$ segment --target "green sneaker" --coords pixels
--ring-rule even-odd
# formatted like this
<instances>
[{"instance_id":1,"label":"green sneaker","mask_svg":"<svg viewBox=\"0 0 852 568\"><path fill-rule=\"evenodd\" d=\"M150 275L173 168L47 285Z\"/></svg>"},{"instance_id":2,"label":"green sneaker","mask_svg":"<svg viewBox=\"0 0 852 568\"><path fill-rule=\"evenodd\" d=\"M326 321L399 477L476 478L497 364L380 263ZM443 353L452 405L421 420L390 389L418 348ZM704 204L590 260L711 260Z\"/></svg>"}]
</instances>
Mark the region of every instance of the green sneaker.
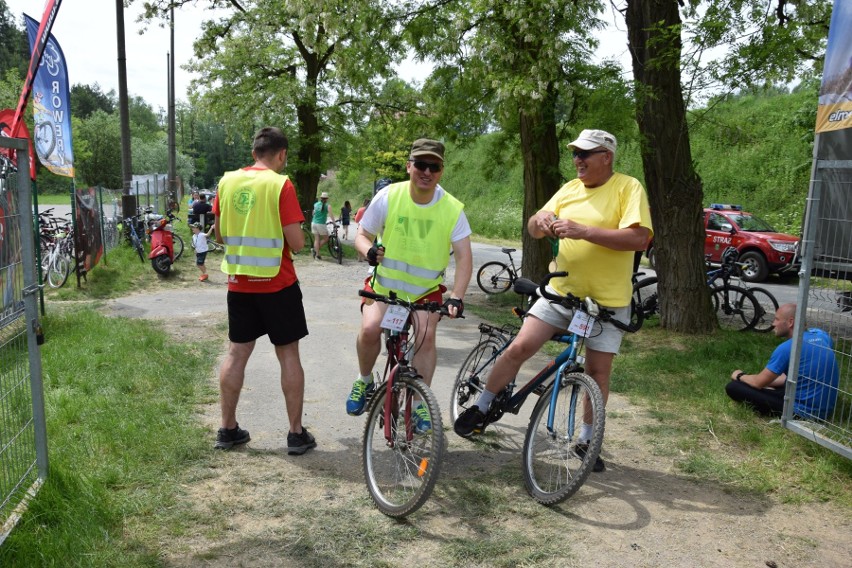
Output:
<instances>
[{"instance_id":1,"label":"green sneaker","mask_svg":"<svg viewBox=\"0 0 852 568\"><path fill-rule=\"evenodd\" d=\"M364 411L367 400L371 397L375 387L374 381L368 384L359 378L353 384L352 389L346 403L346 413L353 416L361 415Z\"/></svg>"},{"instance_id":2,"label":"green sneaker","mask_svg":"<svg viewBox=\"0 0 852 568\"><path fill-rule=\"evenodd\" d=\"M430 414L426 406L422 402L415 408L414 415L415 432L418 434L426 434L432 432L432 423Z\"/></svg>"}]
</instances>

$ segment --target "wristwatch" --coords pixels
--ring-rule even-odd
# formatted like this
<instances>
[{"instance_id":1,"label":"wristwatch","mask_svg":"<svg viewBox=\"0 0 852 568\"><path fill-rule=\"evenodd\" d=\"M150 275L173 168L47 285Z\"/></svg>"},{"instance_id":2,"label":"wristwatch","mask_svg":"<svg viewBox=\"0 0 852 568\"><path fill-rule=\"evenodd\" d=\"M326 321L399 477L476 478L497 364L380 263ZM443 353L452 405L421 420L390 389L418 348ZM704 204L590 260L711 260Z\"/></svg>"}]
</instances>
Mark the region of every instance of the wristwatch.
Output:
<instances>
[{"instance_id":1,"label":"wristwatch","mask_svg":"<svg viewBox=\"0 0 852 568\"><path fill-rule=\"evenodd\" d=\"M736 374L735 379L737 381L741 381L742 375L743 377L746 373L744 371L740 371L740 372Z\"/></svg>"}]
</instances>

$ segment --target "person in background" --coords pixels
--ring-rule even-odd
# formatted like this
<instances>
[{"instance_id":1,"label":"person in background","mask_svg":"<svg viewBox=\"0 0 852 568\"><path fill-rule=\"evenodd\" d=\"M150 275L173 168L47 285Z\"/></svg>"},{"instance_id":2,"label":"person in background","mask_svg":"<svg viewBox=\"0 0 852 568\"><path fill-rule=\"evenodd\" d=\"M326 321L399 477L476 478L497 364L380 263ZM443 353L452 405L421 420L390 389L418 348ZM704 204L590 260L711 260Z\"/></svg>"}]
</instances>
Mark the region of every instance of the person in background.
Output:
<instances>
[{"instance_id":1,"label":"person in background","mask_svg":"<svg viewBox=\"0 0 852 568\"><path fill-rule=\"evenodd\" d=\"M200 194L197 200L194 201L192 207L192 213L194 217L194 222L200 222L204 228L205 228L212 224L213 220L209 217L209 213L213 210L211 204L207 202L206 194Z\"/></svg>"},{"instance_id":2,"label":"person in background","mask_svg":"<svg viewBox=\"0 0 852 568\"><path fill-rule=\"evenodd\" d=\"M304 220L295 189L288 176L280 174L287 162L288 139L280 129L266 126L255 135L252 151L254 165L227 173L222 177L214 204L216 239L226 246L221 270L228 275L228 331L230 343L219 373L221 420L215 447L224 450L251 440L249 432L239 427L236 416L236 409L245 378L245 370L258 338L267 335L274 346L280 369L280 381L289 422L287 439L288 455L300 455L317 445L315 439L302 424L304 389L304 371L300 360L299 340L308 335L302 296L291 255L305 247L301 224Z\"/></svg>"},{"instance_id":3,"label":"person in background","mask_svg":"<svg viewBox=\"0 0 852 568\"><path fill-rule=\"evenodd\" d=\"M731 373L731 381L724 387L728 396L735 401L748 404L757 412L764 415L780 415L783 411L787 373L790 361L797 304L788 302L777 309L773 323L774 335L786 340L774 350L765 368L756 374L749 374L738 368ZM833 351L834 343L830 336L822 329L810 328L803 332L794 405L794 412L798 417L825 419L835 407L839 382L839 368Z\"/></svg>"},{"instance_id":4,"label":"person in background","mask_svg":"<svg viewBox=\"0 0 852 568\"><path fill-rule=\"evenodd\" d=\"M635 252L643 249L652 235L650 211L644 188L637 179L613 171L617 142L615 136L602 130L583 130L577 139L569 144L577 177L564 185L526 224L532 238L555 238L560 241L555 270L567 272L568 276L551 280L550 288L560 295L572 294L579 297L590 297L614 313L615 320L629 322ZM483 391L477 401L460 415L454 425L455 432L462 438L481 433L487 425L486 418L491 402L515 377L523 363L535 354L554 334L567 330L574 313L541 297L530 309L515 340L495 362ZM585 371L598 383L606 405L613 360L620 348L623 332L610 322L602 322L601 333L585 339ZM585 455L592 432L592 416L584 416L575 450L580 455ZM605 471L604 460L598 456L592 471Z\"/></svg>"},{"instance_id":5,"label":"person in background","mask_svg":"<svg viewBox=\"0 0 852 568\"><path fill-rule=\"evenodd\" d=\"M213 226L205 233L200 222L191 223L192 235L192 242L196 255L196 264L200 272L199 281L207 281L208 275L205 264L208 251L208 238L213 230Z\"/></svg>"},{"instance_id":6,"label":"person in background","mask_svg":"<svg viewBox=\"0 0 852 568\"><path fill-rule=\"evenodd\" d=\"M323 246L327 243L329 236L328 228L326 224L330 218L332 222L336 221L330 211L330 207L328 202L329 196L327 192L322 192L318 201L314 204L311 228L314 238L314 246L312 250L312 257L320 261L322 258L319 252Z\"/></svg>"},{"instance_id":7,"label":"person in background","mask_svg":"<svg viewBox=\"0 0 852 568\"><path fill-rule=\"evenodd\" d=\"M375 196L362 218L355 242L356 249L376 268L365 282L365 289L384 295L392 293L405 300L443 303L452 318L461 316L464 308L463 301L472 273L471 229L463 210L464 205L439 185L444 170L444 145L436 140L418 139L412 145L406 169L410 179L384 188ZM363 414L367 396L374 390L373 367L381 350L382 322L388 306L381 302L365 303L361 305L362 321L356 343L359 371L346 402L346 412L351 415ZM426 384L430 386L437 362L436 329L441 315L424 311L413 312L415 345L413 363ZM415 425L418 432L431 432L431 417L425 405L419 404L415 410ZM455 275L450 297L444 302L442 281L450 260L451 248L455 258Z\"/></svg>"},{"instance_id":8,"label":"person in background","mask_svg":"<svg viewBox=\"0 0 852 568\"><path fill-rule=\"evenodd\" d=\"M341 209L340 216L340 220L342 228L343 234L343 239L348 241L348 234L350 223L350 216L352 209L350 202L346 200L343 207Z\"/></svg>"},{"instance_id":9,"label":"person in background","mask_svg":"<svg viewBox=\"0 0 852 568\"><path fill-rule=\"evenodd\" d=\"M357 211L354 217L354 220L356 224L356 235L359 228L361 220L370 203L370 199L366 198L363 203L363 204ZM357 256L359 262L366 260L365 256L361 254L361 252L356 249Z\"/></svg>"}]
</instances>

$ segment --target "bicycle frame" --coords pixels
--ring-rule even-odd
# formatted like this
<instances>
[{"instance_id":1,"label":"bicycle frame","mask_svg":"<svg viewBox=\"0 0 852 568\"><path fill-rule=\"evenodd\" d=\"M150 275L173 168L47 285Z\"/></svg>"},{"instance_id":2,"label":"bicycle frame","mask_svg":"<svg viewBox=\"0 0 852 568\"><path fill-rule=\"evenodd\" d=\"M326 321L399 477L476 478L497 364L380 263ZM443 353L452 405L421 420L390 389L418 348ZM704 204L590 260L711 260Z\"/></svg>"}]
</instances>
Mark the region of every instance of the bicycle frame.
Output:
<instances>
[{"instance_id":1,"label":"bicycle frame","mask_svg":"<svg viewBox=\"0 0 852 568\"><path fill-rule=\"evenodd\" d=\"M547 382L549 378L567 369L571 372L581 369L584 358L579 354L583 338L573 333L566 333L552 336L551 341L566 344L566 348L553 360L552 360L528 382L506 400L501 403L499 411L518 414L530 393L542 394L548 386ZM474 376L477 376L514 341L515 335L475 370ZM552 431L554 417L553 415L555 404L551 404L548 419L548 429ZM557 381L551 392L552 402L556 402L559 392L559 385ZM514 389L514 380L509 386L510 392Z\"/></svg>"},{"instance_id":2,"label":"bicycle frame","mask_svg":"<svg viewBox=\"0 0 852 568\"><path fill-rule=\"evenodd\" d=\"M382 382L376 389L384 388L388 391L384 403L384 416L390 416L393 411L392 404L395 399L391 394L394 387L395 379L400 369L409 365L402 347L408 343L409 330L413 324L410 311L402 331L398 332L387 331L386 348L388 354ZM406 442L410 442L414 435L411 417L412 410L410 401L404 410L405 416L406 431L405 436ZM385 420L384 427L384 434L390 448L395 446L395 442L392 430L392 420Z\"/></svg>"}]
</instances>

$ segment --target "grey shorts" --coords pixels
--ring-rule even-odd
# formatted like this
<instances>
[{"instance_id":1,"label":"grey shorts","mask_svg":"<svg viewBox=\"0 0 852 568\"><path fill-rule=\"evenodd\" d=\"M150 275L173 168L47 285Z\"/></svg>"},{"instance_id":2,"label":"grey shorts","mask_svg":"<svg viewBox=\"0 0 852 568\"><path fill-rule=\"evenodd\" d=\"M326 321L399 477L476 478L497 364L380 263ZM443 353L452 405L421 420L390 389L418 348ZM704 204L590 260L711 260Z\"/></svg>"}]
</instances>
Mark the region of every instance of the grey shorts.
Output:
<instances>
[{"instance_id":1,"label":"grey shorts","mask_svg":"<svg viewBox=\"0 0 852 568\"><path fill-rule=\"evenodd\" d=\"M328 236L329 234L327 225L318 223L311 223L311 229L312 233L317 235L324 236Z\"/></svg>"},{"instance_id":2,"label":"grey shorts","mask_svg":"<svg viewBox=\"0 0 852 568\"><path fill-rule=\"evenodd\" d=\"M596 351L618 354L624 332L608 322L598 321L594 326L591 336L585 339L585 346ZM558 305L544 298L539 298L528 312L528 314L558 328L567 330L575 311ZM617 320L628 323L630 319L630 306L619 308L606 308L615 312L613 317Z\"/></svg>"}]
</instances>

